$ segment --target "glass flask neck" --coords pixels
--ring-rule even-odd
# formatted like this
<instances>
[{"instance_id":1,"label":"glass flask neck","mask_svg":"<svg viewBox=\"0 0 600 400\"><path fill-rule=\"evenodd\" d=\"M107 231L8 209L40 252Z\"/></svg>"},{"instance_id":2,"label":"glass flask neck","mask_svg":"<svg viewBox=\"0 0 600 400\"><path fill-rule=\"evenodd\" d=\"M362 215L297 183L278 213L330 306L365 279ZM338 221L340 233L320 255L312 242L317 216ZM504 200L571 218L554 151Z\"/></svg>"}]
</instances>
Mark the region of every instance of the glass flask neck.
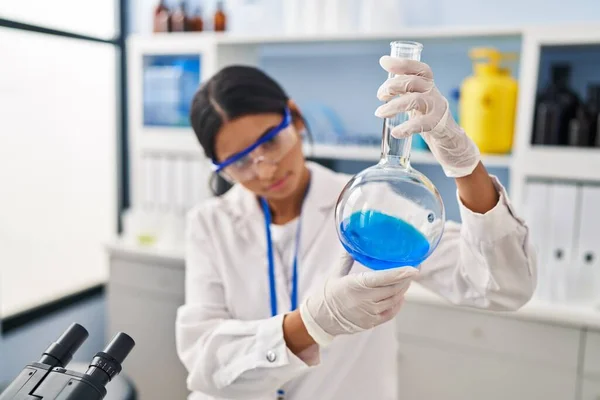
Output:
<instances>
[{"instance_id":1,"label":"glass flask neck","mask_svg":"<svg viewBox=\"0 0 600 400\"><path fill-rule=\"evenodd\" d=\"M410 168L410 155L412 140L412 136L404 138L398 139L392 136L391 132L394 127L408 119L405 115L399 115L392 118L385 118L383 125L382 140L381 157L380 164L384 164L388 166L399 167L406 169Z\"/></svg>"},{"instance_id":2,"label":"glass flask neck","mask_svg":"<svg viewBox=\"0 0 600 400\"><path fill-rule=\"evenodd\" d=\"M405 169L410 169L410 155L412 140L412 136L398 139L391 135L391 131L397 126L409 120L409 113L401 113L393 117L384 119L382 136L381 159L379 165L398 167ZM396 41L389 44L391 48L390 55L393 57L419 61L421 56L422 47L421 43L404 41ZM390 73L388 78L392 78L396 75Z\"/></svg>"}]
</instances>

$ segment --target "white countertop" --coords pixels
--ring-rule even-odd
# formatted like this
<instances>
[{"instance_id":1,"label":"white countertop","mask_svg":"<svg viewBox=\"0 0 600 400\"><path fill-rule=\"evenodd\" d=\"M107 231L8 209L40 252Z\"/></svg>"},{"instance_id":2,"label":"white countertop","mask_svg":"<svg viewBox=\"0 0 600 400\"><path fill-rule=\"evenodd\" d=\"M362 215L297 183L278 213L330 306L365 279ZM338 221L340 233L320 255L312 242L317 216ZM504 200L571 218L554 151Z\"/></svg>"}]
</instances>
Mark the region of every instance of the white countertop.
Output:
<instances>
[{"instance_id":1,"label":"white countertop","mask_svg":"<svg viewBox=\"0 0 600 400\"><path fill-rule=\"evenodd\" d=\"M581 328L583 327L598 330L600 330L600 310L566 305L546 303L535 299L533 299L516 312L493 312L494 315L498 315L509 318L514 318L566 326ZM413 283L407 292L406 297L406 301L443 307L458 308L433 292L425 288L417 283ZM461 307L460 310L468 310L474 312L478 312L491 313L488 311Z\"/></svg>"},{"instance_id":2,"label":"white countertop","mask_svg":"<svg viewBox=\"0 0 600 400\"><path fill-rule=\"evenodd\" d=\"M600 330L600 310L566 305L546 303L533 299L519 310L514 312L494 312L494 314L510 318L515 318L573 327ZM184 253L182 248L176 249L161 249L148 246L142 246L118 240L106 246L113 256L121 256L145 259L151 259L156 262L165 262L172 266L184 267ZM443 307L458 308L436 294L425 288L417 283L413 283L406 295L406 301ZM475 312L490 312L488 311L460 307L460 309Z\"/></svg>"},{"instance_id":3,"label":"white countertop","mask_svg":"<svg viewBox=\"0 0 600 400\"><path fill-rule=\"evenodd\" d=\"M122 240L117 240L105 245L110 254L117 256L120 255L137 258L151 258L160 261L166 261L184 267L184 251L183 247L179 248L162 248L154 246L148 246L140 245Z\"/></svg>"}]
</instances>

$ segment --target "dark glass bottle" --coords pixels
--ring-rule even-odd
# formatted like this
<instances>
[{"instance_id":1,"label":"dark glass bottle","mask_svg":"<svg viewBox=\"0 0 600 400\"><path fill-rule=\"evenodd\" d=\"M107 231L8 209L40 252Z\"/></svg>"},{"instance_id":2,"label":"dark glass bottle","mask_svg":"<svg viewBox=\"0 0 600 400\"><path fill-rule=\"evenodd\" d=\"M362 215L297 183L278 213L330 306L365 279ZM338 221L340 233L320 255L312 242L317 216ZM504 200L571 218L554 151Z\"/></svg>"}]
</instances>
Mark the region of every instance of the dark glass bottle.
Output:
<instances>
[{"instance_id":1,"label":"dark glass bottle","mask_svg":"<svg viewBox=\"0 0 600 400\"><path fill-rule=\"evenodd\" d=\"M154 8L153 25L153 32L157 33L162 32L170 32L170 14L165 0L160 0L158 5Z\"/></svg>"},{"instance_id":2,"label":"dark glass bottle","mask_svg":"<svg viewBox=\"0 0 600 400\"><path fill-rule=\"evenodd\" d=\"M534 123L534 127L533 144L558 145L565 145L569 144L569 128L571 120L575 118L578 107L580 102L576 94L569 88L570 66L565 64L556 64L552 66L551 77L551 83L538 97Z\"/></svg>"},{"instance_id":3,"label":"dark glass bottle","mask_svg":"<svg viewBox=\"0 0 600 400\"><path fill-rule=\"evenodd\" d=\"M591 147L595 146L598 139L598 119L600 115L600 85L588 85L587 92L586 102L578 107L575 118L570 123L569 140L569 144L573 146L587 147Z\"/></svg>"},{"instance_id":4,"label":"dark glass bottle","mask_svg":"<svg viewBox=\"0 0 600 400\"><path fill-rule=\"evenodd\" d=\"M590 84L587 88L587 100L586 105L587 111L589 115L590 121L590 146L597 146L598 141L600 141L600 84Z\"/></svg>"},{"instance_id":5,"label":"dark glass bottle","mask_svg":"<svg viewBox=\"0 0 600 400\"><path fill-rule=\"evenodd\" d=\"M189 24L188 17L186 13L185 2L181 1L178 6L173 12L171 16L171 32L183 32L189 30Z\"/></svg>"},{"instance_id":6,"label":"dark glass bottle","mask_svg":"<svg viewBox=\"0 0 600 400\"><path fill-rule=\"evenodd\" d=\"M224 11L223 1L218 1L217 3L217 7L216 11L214 15L214 23L213 21L214 31L216 31L221 32L226 30L226 23L227 19L226 15Z\"/></svg>"},{"instance_id":7,"label":"dark glass bottle","mask_svg":"<svg viewBox=\"0 0 600 400\"><path fill-rule=\"evenodd\" d=\"M582 147L587 147L593 144L593 141L591 125L591 119L585 107L583 105L578 108L576 113L576 117L570 121L569 128L569 146Z\"/></svg>"},{"instance_id":8,"label":"dark glass bottle","mask_svg":"<svg viewBox=\"0 0 600 400\"><path fill-rule=\"evenodd\" d=\"M200 7L197 7L195 14L190 17L189 22L189 30L193 32L199 32L203 31L204 27L204 25L202 15L202 11Z\"/></svg>"}]
</instances>

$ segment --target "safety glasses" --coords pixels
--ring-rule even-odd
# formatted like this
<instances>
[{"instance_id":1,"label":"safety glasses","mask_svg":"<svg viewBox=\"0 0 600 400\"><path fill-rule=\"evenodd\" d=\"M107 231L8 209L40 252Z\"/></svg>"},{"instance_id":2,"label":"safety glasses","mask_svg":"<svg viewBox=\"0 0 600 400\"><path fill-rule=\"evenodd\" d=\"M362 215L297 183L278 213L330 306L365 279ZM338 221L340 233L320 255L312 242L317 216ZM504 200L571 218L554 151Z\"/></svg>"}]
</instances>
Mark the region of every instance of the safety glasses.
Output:
<instances>
[{"instance_id":1,"label":"safety glasses","mask_svg":"<svg viewBox=\"0 0 600 400\"><path fill-rule=\"evenodd\" d=\"M298 139L294 132L290 127L292 119L290 110L287 107L284 111L284 116L280 124L267 132L253 144L242 151L235 154L220 163L213 162L213 170L230 182L242 182L251 180L257 177L257 170L260 163L276 164L283 159L296 143Z\"/></svg>"}]
</instances>

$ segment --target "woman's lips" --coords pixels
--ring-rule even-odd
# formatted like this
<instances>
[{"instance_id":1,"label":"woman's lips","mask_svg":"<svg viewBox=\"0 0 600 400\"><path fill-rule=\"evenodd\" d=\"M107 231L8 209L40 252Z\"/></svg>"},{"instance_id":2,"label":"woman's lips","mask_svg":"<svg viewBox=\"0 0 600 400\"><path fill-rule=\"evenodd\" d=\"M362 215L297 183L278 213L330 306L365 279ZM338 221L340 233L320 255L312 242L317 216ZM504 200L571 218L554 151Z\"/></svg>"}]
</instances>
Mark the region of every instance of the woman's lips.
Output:
<instances>
[{"instance_id":1,"label":"woman's lips","mask_svg":"<svg viewBox=\"0 0 600 400\"><path fill-rule=\"evenodd\" d=\"M287 174L268 187L268 190L278 190L282 188L285 184L286 183L288 178L289 178L289 174Z\"/></svg>"}]
</instances>

